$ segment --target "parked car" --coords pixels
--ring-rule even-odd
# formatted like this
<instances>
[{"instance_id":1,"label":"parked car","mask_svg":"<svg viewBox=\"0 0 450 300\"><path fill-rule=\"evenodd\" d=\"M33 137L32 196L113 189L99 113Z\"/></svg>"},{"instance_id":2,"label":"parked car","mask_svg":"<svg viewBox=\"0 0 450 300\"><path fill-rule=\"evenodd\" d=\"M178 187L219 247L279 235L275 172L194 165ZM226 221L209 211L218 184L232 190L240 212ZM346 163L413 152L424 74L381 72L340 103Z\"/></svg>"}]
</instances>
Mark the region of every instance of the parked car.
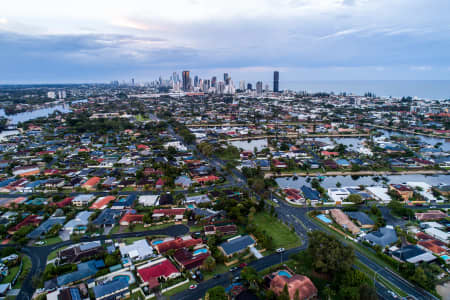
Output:
<instances>
[{"instance_id":1,"label":"parked car","mask_svg":"<svg viewBox=\"0 0 450 300\"><path fill-rule=\"evenodd\" d=\"M197 288L197 285L195 284L191 285L189 287L190 290L193 290Z\"/></svg>"},{"instance_id":2,"label":"parked car","mask_svg":"<svg viewBox=\"0 0 450 300\"><path fill-rule=\"evenodd\" d=\"M281 253L285 251L285 248L280 248L276 249L276 252Z\"/></svg>"}]
</instances>

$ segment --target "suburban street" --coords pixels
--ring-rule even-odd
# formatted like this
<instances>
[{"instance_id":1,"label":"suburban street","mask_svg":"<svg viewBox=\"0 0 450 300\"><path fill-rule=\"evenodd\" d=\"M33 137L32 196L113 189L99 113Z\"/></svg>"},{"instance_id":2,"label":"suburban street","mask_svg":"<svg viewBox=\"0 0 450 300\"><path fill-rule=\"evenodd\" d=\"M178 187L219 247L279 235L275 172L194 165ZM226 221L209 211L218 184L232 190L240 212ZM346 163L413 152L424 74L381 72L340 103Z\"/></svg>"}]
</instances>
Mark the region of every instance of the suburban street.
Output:
<instances>
[{"instance_id":1,"label":"suburban street","mask_svg":"<svg viewBox=\"0 0 450 300\"><path fill-rule=\"evenodd\" d=\"M292 206L275 195L271 200L275 199L277 203L275 210L279 219L283 222L294 227L303 244L296 248L290 249L282 253L275 253L248 263L258 271L280 263L299 251L304 251L308 246L308 231L324 229L311 221L307 214L311 210L325 210L333 207L323 207L313 208ZM32 266L28 275L17 298L20 300L31 299L35 289L32 284L34 276L38 276L44 271L48 255L54 250L77 243L69 240L52 245L39 247L25 246L19 250L31 258ZM379 276L384 278L404 292L419 299L435 299L437 298L408 282L395 273L382 267L361 253L355 250L357 258L366 266ZM180 236L189 232L189 228L184 225L174 225L164 229L152 230L115 234L107 236L90 237L82 238L80 242L98 241L134 237L142 237L154 235ZM175 295L173 299L197 299L203 296L207 290L217 285L229 285L233 277L238 274L240 270L221 274L219 278L201 282L195 290L186 290ZM217 187L225 188L240 187L253 192L246 184L246 177L236 169L232 169L226 177L228 184L207 187L196 189L202 192L210 191ZM225 162L216 157L206 157L197 150L196 146L191 144L188 149L194 152L201 158L208 161L211 165L220 171L225 171ZM403 225L403 221L392 216L387 207L380 207L383 215L388 223L394 225ZM396 299L386 292L386 288L376 281L376 290L381 299ZM26 194L5 194L0 197L8 198L22 196ZM119 194L131 194L140 195L149 194L149 192L123 192ZM174 132L170 125L168 130L182 142L181 137ZM96 195L107 195L107 192L91 192ZM187 193L186 189L175 193ZM423 209L427 207L410 207L414 209L418 208ZM2 245L1 248L16 245ZM450 205L440 206L448 209ZM80 193L71 193L72 197ZM260 199L259 195L255 193L256 198Z\"/></svg>"}]
</instances>

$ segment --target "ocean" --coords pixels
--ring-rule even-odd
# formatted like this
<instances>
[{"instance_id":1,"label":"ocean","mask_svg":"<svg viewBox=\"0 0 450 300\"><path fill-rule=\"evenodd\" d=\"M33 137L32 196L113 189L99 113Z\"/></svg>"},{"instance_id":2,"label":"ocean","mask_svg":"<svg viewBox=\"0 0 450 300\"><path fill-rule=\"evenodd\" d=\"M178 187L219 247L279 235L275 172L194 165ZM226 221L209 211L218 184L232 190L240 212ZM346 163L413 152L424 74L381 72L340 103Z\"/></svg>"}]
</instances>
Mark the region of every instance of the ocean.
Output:
<instances>
[{"instance_id":1,"label":"ocean","mask_svg":"<svg viewBox=\"0 0 450 300\"><path fill-rule=\"evenodd\" d=\"M290 89L296 91L305 91L313 93L320 92L333 92L337 94L344 92L348 94L363 95L368 92L374 93L378 96L387 97L399 97L408 96L426 99L437 100L450 99L450 80L345 80L301 81L284 81L280 77L280 89Z\"/></svg>"}]
</instances>

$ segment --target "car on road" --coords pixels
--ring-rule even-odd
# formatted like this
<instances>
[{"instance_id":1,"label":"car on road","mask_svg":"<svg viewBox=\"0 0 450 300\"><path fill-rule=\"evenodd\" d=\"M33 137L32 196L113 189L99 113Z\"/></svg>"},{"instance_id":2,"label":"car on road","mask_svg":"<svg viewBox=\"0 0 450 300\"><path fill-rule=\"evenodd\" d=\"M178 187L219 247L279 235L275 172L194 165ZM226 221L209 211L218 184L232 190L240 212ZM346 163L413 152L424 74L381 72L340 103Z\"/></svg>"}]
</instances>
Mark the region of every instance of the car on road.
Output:
<instances>
[{"instance_id":1,"label":"car on road","mask_svg":"<svg viewBox=\"0 0 450 300\"><path fill-rule=\"evenodd\" d=\"M285 248L280 248L276 249L276 252L281 253L285 251Z\"/></svg>"},{"instance_id":2,"label":"car on road","mask_svg":"<svg viewBox=\"0 0 450 300\"><path fill-rule=\"evenodd\" d=\"M198 285L194 284L189 286L189 290L193 290L197 288L197 286Z\"/></svg>"},{"instance_id":3,"label":"car on road","mask_svg":"<svg viewBox=\"0 0 450 300\"><path fill-rule=\"evenodd\" d=\"M216 279L220 278L221 275L220 274L216 274L216 276L215 274L213 278Z\"/></svg>"},{"instance_id":4,"label":"car on road","mask_svg":"<svg viewBox=\"0 0 450 300\"><path fill-rule=\"evenodd\" d=\"M238 267L233 267L229 269L230 272L234 272L234 271L238 270Z\"/></svg>"},{"instance_id":5,"label":"car on road","mask_svg":"<svg viewBox=\"0 0 450 300\"><path fill-rule=\"evenodd\" d=\"M278 200L275 198L273 198L272 201L278 204Z\"/></svg>"},{"instance_id":6,"label":"car on road","mask_svg":"<svg viewBox=\"0 0 450 300\"><path fill-rule=\"evenodd\" d=\"M396 299L399 297L395 294L396 293L390 290L386 292L388 293L388 294L394 298Z\"/></svg>"},{"instance_id":7,"label":"car on road","mask_svg":"<svg viewBox=\"0 0 450 300\"><path fill-rule=\"evenodd\" d=\"M46 243L43 241L38 241L34 243L37 245L43 245Z\"/></svg>"}]
</instances>

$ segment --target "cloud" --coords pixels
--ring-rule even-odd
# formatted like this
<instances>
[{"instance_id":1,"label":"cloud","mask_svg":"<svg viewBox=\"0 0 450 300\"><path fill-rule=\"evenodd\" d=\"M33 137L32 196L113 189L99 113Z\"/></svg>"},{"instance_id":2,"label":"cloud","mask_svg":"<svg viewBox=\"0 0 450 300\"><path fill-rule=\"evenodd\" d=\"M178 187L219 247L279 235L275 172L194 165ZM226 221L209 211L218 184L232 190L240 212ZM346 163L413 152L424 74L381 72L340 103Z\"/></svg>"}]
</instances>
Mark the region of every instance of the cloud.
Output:
<instances>
[{"instance_id":1,"label":"cloud","mask_svg":"<svg viewBox=\"0 0 450 300\"><path fill-rule=\"evenodd\" d=\"M334 33L320 37L319 39L323 39L321 40L335 38L349 35L353 35L353 34L362 32L365 30L362 28L351 28L349 29L338 31Z\"/></svg>"},{"instance_id":2,"label":"cloud","mask_svg":"<svg viewBox=\"0 0 450 300\"><path fill-rule=\"evenodd\" d=\"M4 25L8 23L8 20L5 18L0 18L0 25Z\"/></svg>"},{"instance_id":3,"label":"cloud","mask_svg":"<svg viewBox=\"0 0 450 300\"><path fill-rule=\"evenodd\" d=\"M421 71L419 72L427 71L431 71L433 68L430 66L412 66L411 65L410 70L415 71Z\"/></svg>"}]
</instances>

